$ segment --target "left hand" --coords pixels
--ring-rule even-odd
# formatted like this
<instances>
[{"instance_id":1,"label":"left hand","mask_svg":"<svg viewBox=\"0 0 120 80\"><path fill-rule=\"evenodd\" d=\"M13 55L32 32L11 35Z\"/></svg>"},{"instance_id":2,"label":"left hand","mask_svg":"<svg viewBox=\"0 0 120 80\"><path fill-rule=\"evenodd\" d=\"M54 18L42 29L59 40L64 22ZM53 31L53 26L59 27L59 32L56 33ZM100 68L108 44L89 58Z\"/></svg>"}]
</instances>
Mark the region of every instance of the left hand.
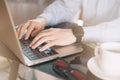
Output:
<instances>
[{"instance_id":1,"label":"left hand","mask_svg":"<svg viewBox=\"0 0 120 80\"><path fill-rule=\"evenodd\" d=\"M50 47L57 45L58 46L63 46L71 44L75 42L76 41L76 37L73 35L72 30L73 29L65 29L55 28L52 28L45 30L39 33L33 40L30 45L31 48L34 49L43 43L47 42L45 43L48 43L41 48L40 47L40 51L43 51Z\"/></svg>"}]
</instances>

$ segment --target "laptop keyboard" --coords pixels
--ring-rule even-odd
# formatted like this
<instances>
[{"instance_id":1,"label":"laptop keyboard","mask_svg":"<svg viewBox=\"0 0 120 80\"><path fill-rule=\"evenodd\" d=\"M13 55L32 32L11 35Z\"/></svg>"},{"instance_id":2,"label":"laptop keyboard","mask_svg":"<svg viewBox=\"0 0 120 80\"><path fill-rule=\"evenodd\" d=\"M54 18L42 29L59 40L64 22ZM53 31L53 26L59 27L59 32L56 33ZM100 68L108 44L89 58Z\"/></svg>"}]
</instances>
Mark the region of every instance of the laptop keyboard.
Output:
<instances>
[{"instance_id":1,"label":"laptop keyboard","mask_svg":"<svg viewBox=\"0 0 120 80\"><path fill-rule=\"evenodd\" d=\"M57 54L59 54L51 48L46 49L45 51L41 52L38 50L42 47L41 46L45 45L43 44L41 45L35 49L30 48L29 46L30 42L34 39L31 37L27 40L23 40L25 39L23 37L20 41L23 52L26 57L28 57L29 60L35 60L46 57L51 56Z\"/></svg>"}]
</instances>

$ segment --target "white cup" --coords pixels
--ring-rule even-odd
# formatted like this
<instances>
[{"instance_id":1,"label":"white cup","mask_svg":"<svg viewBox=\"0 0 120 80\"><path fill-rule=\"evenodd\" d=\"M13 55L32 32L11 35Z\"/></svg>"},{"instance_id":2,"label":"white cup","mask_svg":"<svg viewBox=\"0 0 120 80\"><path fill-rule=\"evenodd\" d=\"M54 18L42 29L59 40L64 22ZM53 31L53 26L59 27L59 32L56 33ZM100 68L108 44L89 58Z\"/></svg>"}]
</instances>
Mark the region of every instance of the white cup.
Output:
<instances>
[{"instance_id":1,"label":"white cup","mask_svg":"<svg viewBox=\"0 0 120 80\"><path fill-rule=\"evenodd\" d=\"M117 76L115 77L120 77L120 43L116 42L107 42L109 43L104 43L99 46L98 45L95 49L95 57L98 65L102 71L106 74L110 76L115 76L113 77Z\"/></svg>"}]
</instances>

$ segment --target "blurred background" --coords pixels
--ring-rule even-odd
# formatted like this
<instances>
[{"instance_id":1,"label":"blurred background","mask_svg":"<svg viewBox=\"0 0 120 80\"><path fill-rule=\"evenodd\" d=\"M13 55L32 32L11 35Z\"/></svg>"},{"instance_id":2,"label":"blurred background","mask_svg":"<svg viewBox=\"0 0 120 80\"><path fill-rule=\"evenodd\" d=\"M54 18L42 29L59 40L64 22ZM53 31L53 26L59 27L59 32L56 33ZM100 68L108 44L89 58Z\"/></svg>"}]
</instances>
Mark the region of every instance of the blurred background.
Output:
<instances>
[{"instance_id":1,"label":"blurred background","mask_svg":"<svg viewBox=\"0 0 120 80\"><path fill-rule=\"evenodd\" d=\"M10 10L12 14L12 15L15 25L18 25L23 23L27 21L28 20L36 18L39 14L43 12L43 11L48 5L54 1L55 0L7 0L9 5Z\"/></svg>"}]
</instances>

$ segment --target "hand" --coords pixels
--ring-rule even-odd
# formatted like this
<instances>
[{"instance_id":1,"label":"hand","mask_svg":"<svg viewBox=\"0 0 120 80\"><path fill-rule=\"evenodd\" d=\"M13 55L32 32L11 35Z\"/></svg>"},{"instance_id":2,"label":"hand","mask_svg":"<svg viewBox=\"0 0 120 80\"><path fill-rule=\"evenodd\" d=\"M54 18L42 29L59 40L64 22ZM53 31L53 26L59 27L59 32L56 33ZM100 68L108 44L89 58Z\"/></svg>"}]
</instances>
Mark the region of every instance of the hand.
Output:
<instances>
[{"instance_id":1,"label":"hand","mask_svg":"<svg viewBox=\"0 0 120 80\"><path fill-rule=\"evenodd\" d=\"M46 41L47 44L43 46L40 50L41 51L43 51L50 47L57 45L58 46L63 46L71 44L75 42L76 41L76 37L73 35L72 30L73 29L60 29L56 28L58 29L52 28L50 29L48 29L41 32L34 38L30 45L31 48L34 49L43 43L45 43Z\"/></svg>"},{"instance_id":2,"label":"hand","mask_svg":"<svg viewBox=\"0 0 120 80\"><path fill-rule=\"evenodd\" d=\"M20 26L17 30L17 34L19 39L21 39L25 31L26 29L27 31L25 36L25 40L27 40L30 36L30 35L34 37L35 36L42 30L43 30L47 22L45 18L40 18L39 21L34 20L30 20L28 21L24 24Z\"/></svg>"}]
</instances>

